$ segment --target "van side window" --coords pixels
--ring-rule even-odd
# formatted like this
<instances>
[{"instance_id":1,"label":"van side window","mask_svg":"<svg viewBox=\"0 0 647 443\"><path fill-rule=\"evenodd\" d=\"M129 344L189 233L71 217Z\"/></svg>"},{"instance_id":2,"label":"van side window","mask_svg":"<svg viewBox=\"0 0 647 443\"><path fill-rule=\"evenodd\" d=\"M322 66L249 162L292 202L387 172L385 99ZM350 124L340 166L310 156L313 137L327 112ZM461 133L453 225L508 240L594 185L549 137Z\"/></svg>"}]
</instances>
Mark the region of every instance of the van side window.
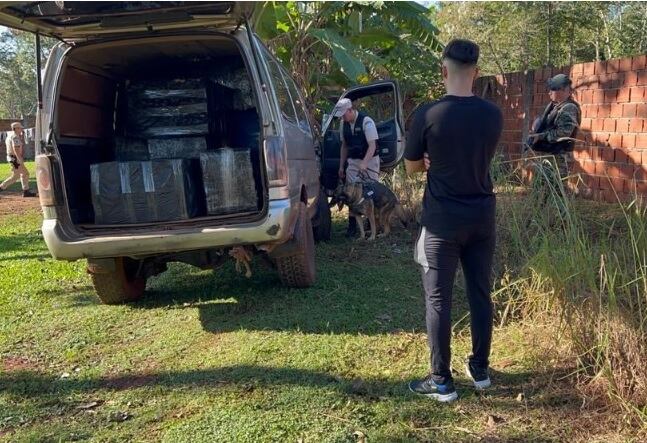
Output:
<instances>
[{"instance_id":1,"label":"van side window","mask_svg":"<svg viewBox=\"0 0 647 443\"><path fill-rule=\"evenodd\" d=\"M304 103L299 93L296 85L294 81L288 73L283 69L281 69L286 83L291 96L292 97L298 120L298 124L304 132L310 133L310 126L308 121L307 114L305 108Z\"/></svg>"},{"instance_id":2,"label":"van side window","mask_svg":"<svg viewBox=\"0 0 647 443\"><path fill-rule=\"evenodd\" d=\"M296 112L291 97L284 80L281 74L280 67L267 51L263 48L264 57L267 63L268 68L273 81L277 98L279 102L279 106L284 118L293 123L297 123Z\"/></svg>"}]
</instances>

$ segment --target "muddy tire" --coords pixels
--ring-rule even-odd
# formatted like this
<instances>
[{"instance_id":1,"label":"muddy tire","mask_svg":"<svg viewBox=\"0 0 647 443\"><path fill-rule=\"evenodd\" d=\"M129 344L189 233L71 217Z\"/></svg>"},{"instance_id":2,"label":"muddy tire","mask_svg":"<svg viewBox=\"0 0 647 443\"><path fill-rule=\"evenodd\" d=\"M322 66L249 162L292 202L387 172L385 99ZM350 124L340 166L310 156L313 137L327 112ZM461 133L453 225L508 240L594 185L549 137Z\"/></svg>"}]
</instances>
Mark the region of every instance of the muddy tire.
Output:
<instances>
[{"instance_id":1,"label":"muddy tire","mask_svg":"<svg viewBox=\"0 0 647 443\"><path fill-rule=\"evenodd\" d=\"M292 240L294 248L291 248L292 252L288 255L283 255L275 259L277 270L280 278L283 284L289 287L303 288L308 287L314 284L316 276L315 259L315 249L313 231L311 221L307 214L305 205L301 203L299 209L299 213L295 228L295 234Z\"/></svg>"},{"instance_id":2,"label":"muddy tire","mask_svg":"<svg viewBox=\"0 0 647 443\"><path fill-rule=\"evenodd\" d=\"M114 259L114 270L104 268L90 272L92 267L90 262L88 268L95 291L102 303L107 304L119 304L137 300L143 297L146 284L146 278L134 276L138 271L139 262L128 258L119 257Z\"/></svg>"},{"instance_id":3,"label":"muddy tire","mask_svg":"<svg viewBox=\"0 0 647 443\"><path fill-rule=\"evenodd\" d=\"M325 193L322 190L318 199L317 212L317 226L313 226L314 242L327 241L331 240L331 232L332 226L330 208L328 204L328 199Z\"/></svg>"}]
</instances>

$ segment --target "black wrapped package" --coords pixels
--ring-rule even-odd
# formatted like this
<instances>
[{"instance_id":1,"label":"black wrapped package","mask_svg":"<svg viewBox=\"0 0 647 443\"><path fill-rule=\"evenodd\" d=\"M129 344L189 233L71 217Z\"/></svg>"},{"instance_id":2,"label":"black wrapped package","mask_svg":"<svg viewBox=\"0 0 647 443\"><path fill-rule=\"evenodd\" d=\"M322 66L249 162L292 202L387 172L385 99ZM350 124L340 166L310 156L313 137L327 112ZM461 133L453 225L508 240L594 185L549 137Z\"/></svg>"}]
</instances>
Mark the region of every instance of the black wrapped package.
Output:
<instances>
[{"instance_id":1,"label":"black wrapped package","mask_svg":"<svg viewBox=\"0 0 647 443\"><path fill-rule=\"evenodd\" d=\"M208 121L207 92L203 81L199 79L173 79L169 80L151 80L132 82L127 87L128 107L127 134L148 139L155 137L207 135L208 131Z\"/></svg>"},{"instance_id":2,"label":"black wrapped package","mask_svg":"<svg viewBox=\"0 0 647 443\"><path fill-rule=\"evenodd\" d=\"M160 160L139 162L114 162L95 164L91 166L91 175L92 197L96 224L115 224L159 222L181 220L204 214L204 196L199 169L198 160L176 159Z\"/></svg>"},{"instance_id":3,"label":"black wrapped package","mask_svg":"<svg viewBox=\"0 0 647 443\"><path fill-rule=\"evenodd\" d=\"M207 142L205 137L184 137L180 138L152 138L148 140L148 151L152 159L163 159L184 158L199 159L201 153L207 150Z\"/></svg>"},{"instance_id":4,"label":"black wrapped package","mask_svg":"<svg viewBox=\"0 0 647 443\"><path fill-rule=\"evenodd\" d=\"M149 160L151 157L149 153L149 148L147 140L134 137L119 137L115 137L115 156L117 161L140 161Z\"/></svg>"},{"instance_id":5,"label":"black wrapped package","mask_svg":"<svg viewBox=\"0 0 647 443\"><path fill-rule=\"evenodd\" d=\"M216 151L200 154L200 160L208 215L219 215L253 211L257 209L257 197L249 149L235 150L231 148L222 148Z\"/></svg>"}]
</instances>

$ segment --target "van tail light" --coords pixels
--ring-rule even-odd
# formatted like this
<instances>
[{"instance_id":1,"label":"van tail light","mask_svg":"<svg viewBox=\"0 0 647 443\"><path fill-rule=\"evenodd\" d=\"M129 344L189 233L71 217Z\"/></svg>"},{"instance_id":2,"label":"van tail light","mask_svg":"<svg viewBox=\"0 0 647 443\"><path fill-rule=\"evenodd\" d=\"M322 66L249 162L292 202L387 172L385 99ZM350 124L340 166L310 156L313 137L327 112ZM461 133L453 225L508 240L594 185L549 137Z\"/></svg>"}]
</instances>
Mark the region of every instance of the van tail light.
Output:
<instances>
[{"instance_id":1,"label":"van tail light","mask_svg":"<svg viewBox=\"0 0 647 443\"><path fill-rule=\"evenodd\" d=\"M46 155L38 155L35 160L36 164L36 180L38 188L40 202L42 206L55 206L56 204L55 192L53 184L52 171L50 160Z\"/></svg>"},{"instance_id":2,"label":"van tail light","mask_svg":"<svg viewBox=\"0 0 647 443\"><path fill-rule=\"evenodd\" d=\"M277 136L268 136L264 142L264 148L268 179L270 187L277 187L286 186L288 183L288 171L286 149L284 138Z\"/></svg>"}]
</instances>

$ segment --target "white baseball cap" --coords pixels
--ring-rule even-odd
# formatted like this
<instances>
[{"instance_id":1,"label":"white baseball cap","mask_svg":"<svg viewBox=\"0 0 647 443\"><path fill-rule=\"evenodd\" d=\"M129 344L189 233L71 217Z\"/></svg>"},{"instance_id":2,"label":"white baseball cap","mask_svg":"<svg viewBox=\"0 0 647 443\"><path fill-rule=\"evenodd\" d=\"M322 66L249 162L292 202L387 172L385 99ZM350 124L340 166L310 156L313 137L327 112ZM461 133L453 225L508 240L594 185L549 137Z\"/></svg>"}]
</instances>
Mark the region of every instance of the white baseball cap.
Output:
<instances>
[{"instance_id":1,"label":"white baseball cap","mask_svg":"<svg viewBox=\"0 0 647 443\"><path fill-rule=\"evenodd\" d=\"M22 129L24 128L22 124L19 122L14 122L12 123L11 124L11 129L14 130L19 128Z\"/></svg>"},{"instance_id":2,"label":"white baseball cap","mask_svg":"<svg viewBox=\"0 0 647 443\"><path fill-rule=\"evenodd\" d=\"M333 110L333 116L336 117L340 117L348 110L352 108L352 103L350 99L346 98L341 98L336 104Z\"/></svg>"}]
</instances>

